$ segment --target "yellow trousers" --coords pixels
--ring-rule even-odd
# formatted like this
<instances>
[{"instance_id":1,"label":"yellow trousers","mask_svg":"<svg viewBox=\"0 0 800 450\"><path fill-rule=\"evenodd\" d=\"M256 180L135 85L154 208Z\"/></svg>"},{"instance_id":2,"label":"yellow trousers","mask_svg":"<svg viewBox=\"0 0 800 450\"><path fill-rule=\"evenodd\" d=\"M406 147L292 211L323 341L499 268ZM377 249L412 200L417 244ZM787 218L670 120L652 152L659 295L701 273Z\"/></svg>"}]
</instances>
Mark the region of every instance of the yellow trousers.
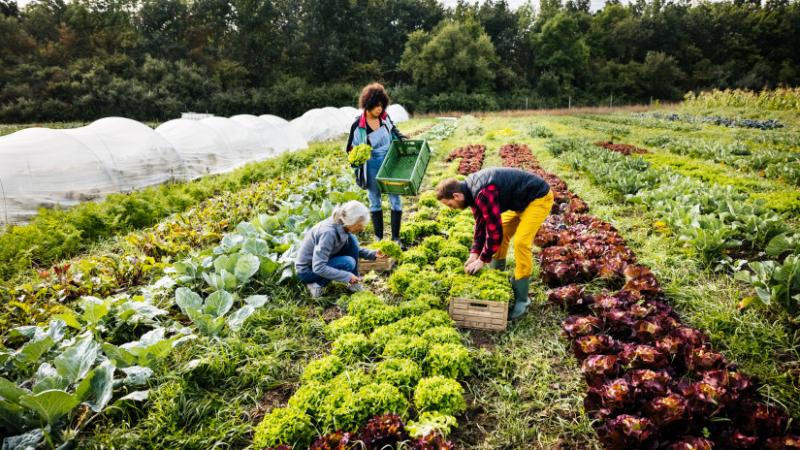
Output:
<instances>
[{"instance_id":1,"label":"yellow trousers","mask_svg":"<svg viewBox=\"0 0 800 450\"><path fill-rule=\"evenodd\" d=\"M534 239L539 229L551 211L554 200L552 190L543 197L532 201L523 212L509 211L502 213L503 238L500 248L494 255L494 259L505 259L507 254L512 237L514 238L515 264L515 279L519 280L530 277L532 270L532 248Z\"/></svg>"}]
</instances>

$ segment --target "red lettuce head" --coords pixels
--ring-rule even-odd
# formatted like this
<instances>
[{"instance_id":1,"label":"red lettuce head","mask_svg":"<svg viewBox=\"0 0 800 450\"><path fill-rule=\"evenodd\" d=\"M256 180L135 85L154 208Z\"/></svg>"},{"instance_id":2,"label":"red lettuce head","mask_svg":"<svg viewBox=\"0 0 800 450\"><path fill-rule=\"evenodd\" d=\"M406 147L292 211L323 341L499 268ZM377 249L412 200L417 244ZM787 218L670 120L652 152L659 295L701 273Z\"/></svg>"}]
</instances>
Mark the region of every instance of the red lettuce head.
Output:
<instances>
[{"instance_id":1,"label":"red lettuce head","mask_svg":"<svg viewBox=\"0 0 800 450\"><path fill-rule=\"evenodd\" d=\"M753 407L747 408L747 410L743 411L740 419L742 431L746 432L750 434L765 436L775 436L781 434L787 425L788 419L781 411L774 407L770 407L763 403L758 403Z\"/></svg>"},{"instance_id":2,"label":"red lettuce head","mask_svg":"<svg viewBox=\"0 0 800 450\"><path fill-rule=\"evenodd\" d=\"M572 284L552 290L548 295L549 301L558 305L564 306L572 310L576 310L592 303L591 296L585 295L584 288L574 284Z\"/></svg>"},{"instance_id":3,"label":"red lettuce head","mask_svg":"<svg viewBox=\"0 0 800 450\"><path fill-rule=\"evenodd\" d=\"M718 387L711 384L700 381L683 386L682 391L683 395L689 400L690 411L696 416L706 417L715 415L724 407L727 402L727 390L722 387Z\"/></svg>"},{"instance_id":4,"label":"red lettuce head","mask_svg":"<svg viewBox=\"0 0 800 450\"><path fill-rule=\"evenodd\" d=\"M684 351L684 360L687 370L691 372L696 373L709 370L722 369L728 365L723 355L712 351L709 347L704 345L699 347L686 347Z\"/></svg>"},{"instance_id":5,"label":"red lettuce head","mask_svg":"<svg viewBox=\"0 0 800 450\"><path fill-rule=\"evenodd\" d=\"M626 282L623 290L636 291L650 298L655 298L660 296L663 292L658 282L650 269L640 265L629 265L624 269L624 273Z\"/></svg>"},{"instance_id":6,"label":"red lettuce head","mask_svg":"<svg viewBox=\"0 0 800 450\"><path fill-rule=\"evenodd\" d=\"M613 411L618 411L624 409L632 404L633 392L628 382L623 378L619 378L608 382L599 387L590 388L584 403L587 411L593 412L602 409L607 409Z\"/></svg>"},{"instance_id":7,"label":"red lettuce head","mask_svg":"<svg viewBox=\"0 0 800 450\"><path fill-rule=\"evenodd\" d=\"M603 383L606 379L615 377L619 372L620 369L617 356L611 355L590 355L583 361L581 369L587 381L590 386L597 386Z\"/></svg>"},{"instance_id":8,"label":"red lettuce head","mask_svg":"<svg viewBox=\"0 0 800 450\"><path fill-rule=\"evenodd\" d=\"M619 354L620 362L623 367L631 368L656 369L664 368L668 365L668 361L664 354L652 346L641 344L625 344L622 350Z\"/></svg>"},{"instance_id":9,"label":"red lettuce head","mask_svg":"<svg viewBox=\"0 0 800 450\"><path fill-rule=\"evenodd\" d=\"M748 435L737 429L728 429L723 432L718 440L721 449L742 450L755 449L758 442L758 437Z\"/></svg>"},{"instance_id":10,"label":"red lettuce head","mask_svg":"<svg viewBox=\"0 0 800 450\"><path fill-rule=\"evenodd\" d=\"M707 439L698 437L686 436L673 443L669 448L669 450L712 450L714 446L713 442Z\"/></svg>"},{"instance_id":11,"label":"red lettuce head","mask_svg":"<svg viewBox=\"0 0 800 450\"><path fill-rule=\"evenodd\" d=\"M651 421L645 418L624 414L606 422L605 425L598 429L598 435L606 450L625 450L637 448L646 448L651 444L656 431L655 427Z\"/></svg>"},{"instance_id":12,"label":"red lettuce head","mask_svg":"<svg viewBox=\"0 0 800 450\"><path fill-rule=\"evenodd\" d=\"M767 439L763 447L766 450L800 450L800 436L796 435L789 435L781 437L775 437Z\"/></svg>"},{"instance_id":13,"label":"red lettuce head","mask_svg":"<svg viewBox=\"0 0 800 450\"><path fill-rule=\"evenodd\" d=\"M351 433L338 431L337 432L328 434L320 437L311 445L310 450L348 450L352 448L354 444Z\"/></svg>"},{"instance_id":14,"label":"red lettuce head","mask_svg":"<svg viewBox=\"0 0 800 450\"><path fill-rule=\"evenodd\" d=\"M408 438L403 421L399 415L395 414L383 414L385 415L376 416L368 420L366 424L362 426L354 440L362 441L368 448L381 448L388 445L392 446L398 442L404 441Z\"/></svg>"},{"instance_id":15,"label":"red lettuce head","mask_svg":"<svg viewBox=\"0 0 800 450\"><path fill-rule=\"evenodd\" d=\"M577 338L573 343L573 350L576 356L580 361L591 355L602 354L607 354L614 353L618 350L619 346L614 339L607 335L588 335Z\"/></svg>"},{"instance_id":16,"label":"red lettuce head","mask_svg":"<svg viewBox=\"0 0 800 450\"><path fill-rule=\"evenodd\" d=\"M667 394L673 381L671 376L665 371L655 371L647 369L630 370L626 375L637 396L643 398L651 398L657 396L663 396Z\"/></svg>"},{"instance_id":17,"label":"red lettuce head","mask_svg":"<svg viewBox=\"0 0 800 450\"><path fill-rule=\"evenodd\" d=\"M688 403L685 398L677 394L672 393L665 396L655 398L645 405L644 410L649 418L659 427L669 425L683 420L688 417Z\"/></svg>"},{"instance_id":18,"label":"red lettuce head","mask_svg":"<svg viewBox=\"0 0 800 450\"><path fill-rule=\"evenodd\" d=\"M564 332L568 337L573 339L578 337L596 333L600 331L602 327L602 321L598 318L594 316L569 316L562 325Z\"/></svg>"},{"instance_id":19,"label":"red lettuce head","mask_svg":"<svg viewBox=\"0 0 800 450\"><path fill-rule=\"evenodd\" d=\"M436 433L431 433L427 435L412 441L410 447L413 450L451 450L455 449L455 445L451 442L446 440L440 435Z\"/></svg>"}]
</instances>

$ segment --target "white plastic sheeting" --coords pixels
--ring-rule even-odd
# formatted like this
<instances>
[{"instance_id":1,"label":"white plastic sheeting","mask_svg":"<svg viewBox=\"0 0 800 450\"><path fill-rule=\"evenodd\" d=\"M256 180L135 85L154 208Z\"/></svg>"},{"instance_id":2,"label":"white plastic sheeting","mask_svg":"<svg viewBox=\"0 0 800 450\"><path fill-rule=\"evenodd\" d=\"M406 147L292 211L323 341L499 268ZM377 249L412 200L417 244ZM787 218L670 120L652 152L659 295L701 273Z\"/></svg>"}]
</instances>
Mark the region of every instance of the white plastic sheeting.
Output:
<instances>
[{"instance_id":1,"label":"white plastic sheeting","mask_svg":"<svg viewBox=\"0 0 800 450\"><path fill-rule=\"evenodd\" d=\"M196 121L188 119L173 119L159 126L156 131L168 141L182 158L188 179L194 179L209 174L221 173L236 165L237 157L224 138L215 129Z\"/></svg>"},{"instance_id":2,"label":"white plastic sheeting","mask_svg":"<svg viewBox=\"0 0 800 450\"><path fill-rule=\"evenodd\" d=\"M172 145L150 127L131 119L116 117L111 117L98 120L85 127L70 129L63 129L62 132L68 134L84 144L103 161L119 191L126 192L174 180L180 180L185 178L183 161Z\"/></svg>"},{"instance_id":3,"label":"white plastic sheeting","mask_svg":"<svg viewBox=\"0 0 800 450\"><path fill-rule=\"evenodd\" d=\"M281 117L269 114L265 114L258 117L263 120L264 120L273 125L277 125L279 126L286 125L290 122L285 119Z\"/></svg>"},{"instance_id":4,"label":"white plastic sheeting","mask_svg":"<svg viewBox=\"0 0 800 450\"><path fill-rule=\"evenodd\" d=\"M263 160L285 152L308 148L308 143L345 136L361 111L350 106L341 108L329 107L314 109L291 121L269 114L258 116L245 114L231 117L210 117L199 120L177 119L162 124L155 130L137 121L118 117L103 118L85 127L70 129L29 128L0 138L0 225L23 223L35 214L39 207L70 206L82 201L98 199L113 192L126 192L174 180L190 180L209 174L225 172L248 163ZM389 105L388 112L395 122L408 121L408 113L399 105Z\"/></svg>"},{"instance_id":5,"label":"white plastic sheeting","mask_svg":"<svg viewBox=\"0 0 800 450\"><path fill-rule=\"evenodd\" d=\"M86 200L91 200L118 191L119 187L103 158L82 142L62 131L44 128L29 128L0 138L0 220L4 223L19 223L34 215L40 207L52 207L58 205L70 206Z\"/></svg>"},{"instance_id":6,"label":"white plastic sheeting","mask_svg":"<svg viewBox=\"0 0 800 450\"><path fill-rule=\"evenodd\" d=\"M260 160L264 152L262 146L260 138L253 131L237 122L227 118L221 117L211 117L200 120L198 123L215 131L225 142L231 153L230 157L224 160L231 164L226 167L219 167L223 170L230 170L242 166L249 162Z\"/></svg>"},{"instance_id":7,"label":"white plastic sheeting","mask_svg":"<svg viewBox=\"0 0 800 450\"><path fill-rule=\"evenodd\" d=\"M394 123L398 123L406 121L410 119L409 114L403 106L399 104L392 104L387 107L387 112L390 117Z\"/></svg>"}]
</instances>

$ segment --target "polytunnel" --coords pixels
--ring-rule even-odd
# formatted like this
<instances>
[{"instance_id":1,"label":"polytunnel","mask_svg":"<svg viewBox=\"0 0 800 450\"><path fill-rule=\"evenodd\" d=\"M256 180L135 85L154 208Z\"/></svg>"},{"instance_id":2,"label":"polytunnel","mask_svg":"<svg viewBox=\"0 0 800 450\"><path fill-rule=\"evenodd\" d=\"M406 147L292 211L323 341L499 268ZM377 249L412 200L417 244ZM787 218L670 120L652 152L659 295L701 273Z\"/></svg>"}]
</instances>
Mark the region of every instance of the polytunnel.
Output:
<instances>
[{"instance_id":1,"label":"polytunnel","mask_svg":"<svg viewBox=\"0 0 800 450\"><path fill-rule=\"evenodd\" d=\"M214 129L197 121L186 119L173 119L157 127L155 131L171 143L184 162L187 179L195 179L207 174L211 174L223 172L237 159L223 137Z\"/></svg>"},{"instance_id":2,"label":"polytunnel","mask_svg":"<svg viewBox=\"0 0 800 450\"><path fill-rule=\"evenodd\" d=\"M271 124L280 128L282 137L281 142L286 149L286 151L293 151L308 148L308 143L304 136L299 133L295 128L291 126L290 122L283 118L278 116L267 114L259 116L259 118Z\"/></svg>"},{"instance_id":3,"label":"polytunnel","mask_svg":"<svg viewBox=\"0 0 800 450\"><path fill-rule=\"evenodd\" d=\"M259 138L253 131L241 124L228 118L220 117L211 117L200 120L199 123L212 129L225 141L227 147L231 152L229 160L228 158L229 165L226 170L236 168L245 165L250 162L257 160L262 153L261 150L262 146Z\"/></svg>"},{"instance_id":4,"label":"polytunnel","mask_svg":"<svg viewBox=\"0 0 800 450\"><path fill-rule=\"evenodd\" d=\"M292 127L296 130L309 142L323 141L337 137L348 132L350 124L344 124L342 113L336 108L328 107L326 108L309 110L301 116L290 121Z\"/></svg>"},{"instance_id":5,"label":"polytunnel","mask_svg":"<svg viewBox=\"0 0 800 450\"><path fill-rule=\"evenodd\" d=\"M392 104L387 107L387 112L390 117L394 123L398 123L406 121L410 119L410 117L408 113L402 105L398 104Z\"/></svg>"},{"instance_id":6,"label":"polytunnel","mask_svg":"<svg viewBox=\"0 0 800 450\"><path fill-rule=\"evenodd\" d=\"M281 126L283 125L287 125L289 122L285 119L281 117L269 114L264 114L259 116L259 118L273 125Z\"/></svg>"},{"instance_id":7,"label":"polytunnel","mask_svg":"<svg viewBox=\"0 0 800 450\"><path fill-rule=\"evenodd\" d=\"M281 127L274 125L251 114L241 114L231 117L230 119L248 128L258 136L261 142L261 151L259 160L275 156L287 150L287 146L282 142L281 135Z\"/></svg>"},{"instance_id":8,"label":"polytunnel","mask_svg":"<svg viewBox=\"0 0 800 450\"><path fill-rule=\"evenodd\" d=\"M174 180L183 180L186 176L183 161L173 146L151 128L135 120L118 117L111 117L98 120L85 127L61 130L84 144L104 162L120 191L126 192Z\"/></svg>"},{"instance_id":9,"label":"polytunnel","mask_svg":"<svg viewBox=\"0 0 800 450\"><path fill-rule=\"evenodd\" d=\"M45 128L28 128L0 138L0 221L5 224L23 223L36 214L41 207L71 206L83 201L96 199L120 189L107 163L107 159L97 154L87 145L64 131Z\"/></svg>"}]
</instances>

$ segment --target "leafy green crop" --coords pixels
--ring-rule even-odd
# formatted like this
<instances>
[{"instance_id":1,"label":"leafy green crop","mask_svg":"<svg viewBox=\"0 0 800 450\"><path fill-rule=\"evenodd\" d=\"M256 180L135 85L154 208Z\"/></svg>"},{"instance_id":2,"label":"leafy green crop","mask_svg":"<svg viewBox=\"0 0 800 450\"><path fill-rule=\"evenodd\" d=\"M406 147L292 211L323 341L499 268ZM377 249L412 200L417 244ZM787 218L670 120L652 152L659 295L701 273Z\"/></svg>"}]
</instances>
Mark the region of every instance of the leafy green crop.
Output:
<instances>
[{"instance_id":1,"label":"leafy green crop","mask_svg":"<svg viewBox=\"0 0 800 450\"><path fill-rule=\"evenodd\" d=\"M329 355L329 356L310 362L306 367L301 378L304 382L309 381L327 382L341 373L344 369L344 365L341 359L335 355Z\"/></svg>"},{"instance_id":2,"label":"leafy green crop","mask_svg":"<svg viewBox=\"0 0 800 450\"><path fill-rule=\"evenodd\" d=\"M416 408L421 412L436 412L447 415L456 415L465 411L467 406L463 396L463 388L457 381L441 376L435 376L427 378L422 378L416 388L414 394L414 403Z\"/></svg>"},{"instance_id":3,"label":"leafy green crop","mask_svg":"<svg viewBox=\"0 0 800 450\"><path fill-rule=\"evenodd\" d=\"M289 407L287 408L275 408L255 427L253 443L255 447L260 448L272 447L283 443L287 443L292 446L296 445L302 448L311 443L311 440L316 434L308 415L294 408Z\"/></svg>"},{"instance_id":4,"label":"leafy green crop","mask_svg":"<svg viewBox=\"0 0 800 450\"><path fill-rule=\"evenodd\" d=\"M430 375L439 375L455 379L463 377L469 374L472 361L469 352L466 347L459 343L432 344L425 360L426 372Z\"/></svg>"},{"instance_id":5,"label":"leafy green crop","mask_svg":"<svg viewBox=\"0 0 800 450\"><path fill-rule=\"evenodd\" d=\"M348 161L351 165L355 166L359 166L367 162L371 157L372 146L366 144L360 144L351 149L351 150L348 154Z\"/></svg>"}]
</instances>

